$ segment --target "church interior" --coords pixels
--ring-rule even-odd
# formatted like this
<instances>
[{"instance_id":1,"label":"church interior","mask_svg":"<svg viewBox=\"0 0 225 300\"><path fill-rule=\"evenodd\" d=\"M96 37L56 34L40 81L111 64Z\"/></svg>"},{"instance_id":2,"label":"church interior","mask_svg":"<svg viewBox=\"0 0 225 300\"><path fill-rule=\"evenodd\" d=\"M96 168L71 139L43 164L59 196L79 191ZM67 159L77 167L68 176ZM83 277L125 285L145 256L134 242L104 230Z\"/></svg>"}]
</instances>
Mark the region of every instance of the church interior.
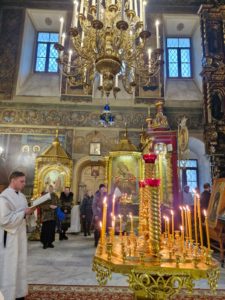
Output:
<instances>
[{"instance_id":1,"label":"church interior","mask_svg":"<svg viewBox=\"0 0 225 300\"><path fill-rule=\"evenodd\" d=\"M36 224L28 227L28 273L29 283L35 291L34 285L76 286L94 286L103 285L128 288L117 299L210 299L210 289L214 292L218 288L216 299L225 299L224 269L225 221L225 32L225 4L224 0L120 0L23 0L1 0L0 8L0 193L8 186L9 175L17 169L27 174L24 192L30 204L52 185L58 196L67 186L72 190L73 202L68 239L60 242L56 236L55 249L46 249L47 256L39 243L41 222L37 213ZM84 237L79 211L86 192L94 196L100 184L105 184L108 194L113 193L117 187L120 191L120 213L125 217L122 225L120 215L116 216L112 228L118 227L118 237L113 230L107 232L103 206L103 214L100 245L95 249L93 233ZM169 278L166 264L171 264L175 270L172 276L183 279L182 283L168 283L171 292L161 291L159 281L155 293L144 279L137 289L137 278L140 274L148 276L148 281ZM196 280L194 290L203 291L191 298L186 294L185 298L179 298L179 291L185 288L184 272L188 269ZM206 182L211 185L211 196L203 222L197 202ZM184 206L184 189L188 185L190 190L193 212ZM163 274L149 275L149 269L159 264ZM107 299L98 295L79 299ZM175 252L179 250L182 254L179 258ZM178 250L176 241L182 244ZM52 298L31 298L27 300ZM142 273L135 274L136 269Z\"/></svg>"}]
</instances>

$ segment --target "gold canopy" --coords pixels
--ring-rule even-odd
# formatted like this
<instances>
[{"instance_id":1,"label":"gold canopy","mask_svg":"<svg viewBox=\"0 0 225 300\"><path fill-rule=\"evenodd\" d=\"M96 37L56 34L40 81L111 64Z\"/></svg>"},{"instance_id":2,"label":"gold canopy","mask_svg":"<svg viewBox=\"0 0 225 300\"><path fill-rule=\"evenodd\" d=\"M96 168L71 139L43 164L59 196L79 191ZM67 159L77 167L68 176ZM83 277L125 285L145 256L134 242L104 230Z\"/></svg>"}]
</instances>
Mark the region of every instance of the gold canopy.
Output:
<instances>
[{"instance_id":1,"label":"gold canopy","mask_svg":"<svg viewBox=\"0 0 225 300\"><path fill-rule=\"evenodd\" d=\"M124 135L120 140L119 144L114 147L114 149L112 149L112 152L117 151L125 151L138 152L138 150L136 146L129 140L127 131L127 127L126 127Z\"/></svg>"}]
</instances>

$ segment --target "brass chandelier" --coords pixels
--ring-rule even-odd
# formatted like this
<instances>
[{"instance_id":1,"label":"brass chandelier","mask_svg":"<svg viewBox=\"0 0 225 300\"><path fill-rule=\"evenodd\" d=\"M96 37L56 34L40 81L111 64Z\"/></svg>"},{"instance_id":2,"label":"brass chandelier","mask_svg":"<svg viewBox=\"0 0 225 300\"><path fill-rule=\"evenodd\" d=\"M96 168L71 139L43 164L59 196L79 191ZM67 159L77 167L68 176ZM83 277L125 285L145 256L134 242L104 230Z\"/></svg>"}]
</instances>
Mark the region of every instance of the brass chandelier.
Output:
<instances>
[{"instance_id":1,"label":"brass chandelier","mask_svg":"<svg viewBox=\"0 0 225 300\"><path fill-rule=\"evenodd\" d=\"M119 85L119 79L127 93L133 94L136 85L145 86L151 86L152 80L159 74L162 63L162 49L160 49L159 22L156 20L156 47L153 51L150 47L149 39L152 34L147 30L145 9L146 3L142 0L81 0L78 2L74 1L72 24L69 34L71 38L70 42L66 40L63 31L63 18L60 19L60 24L59 43L54 46L59 52L58 62L62 73L66 77L68 82L71 87L83 86L84 91L88 91L92 87L95 80L98 82L98 89L108 97L111 91L116 96L120 90Z\"/></svg>"}]
</instances>

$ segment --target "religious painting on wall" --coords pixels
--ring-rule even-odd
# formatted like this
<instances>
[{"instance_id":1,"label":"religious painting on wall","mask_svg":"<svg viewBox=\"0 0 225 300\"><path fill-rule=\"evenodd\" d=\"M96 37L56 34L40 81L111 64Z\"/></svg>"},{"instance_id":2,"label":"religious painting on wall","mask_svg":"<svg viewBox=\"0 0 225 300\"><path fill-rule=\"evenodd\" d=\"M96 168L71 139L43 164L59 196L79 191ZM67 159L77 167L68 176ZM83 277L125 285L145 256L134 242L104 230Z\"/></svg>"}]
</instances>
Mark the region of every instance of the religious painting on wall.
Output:
<instances>
[{"instance_id":1,"label":"religious painting on wall","mask_svg":"<svg viewBox=\"0 0 225 300\"><path fill-rule=\"evenodd\" d=\"M223 213L225 213L225 178L220 178L214 180L212 191L209 203L208 212L208 216L209 226L213 228L216 226L218 217Z\"/></svg>"},{"instance_id":2,"label":"religious painting on wall","mask_svg":"<svg viewBox=\"0 0 225 300\"><path fill-rule=\"evenodd\" d=\"M109 170L109 192L113 192L117 186L122 194L122 196L126 202L138 202L139 187L138 183L140 179L140 170L139 157L134 156L130 155L122 155L116 156L111 158Z\"/></svg>"},{"instance_id":3,"label":"religious painting on wall","mask_svg":"<svg viewBox=\"0 0 225 300\"><path fill-rule=\"evenodd\" d=\"M47 147L51 145L55 135L45 134L7 134L0 134L0 147L1 151L0 156L0 185L8 186L8 178L11 172L15 170L20 170L26 174L26 187L33 185L34 176L35 158L44 151ZM59 138L61 144L65 146L66 141L64 135L60 135Z\"/></svg>"},{"instance_id":4,"label":"religious painting on wall","mask_svg":"<svg viewBox=\"0 0 225 300\"><path fill-rule=\"evenodd\" d=\"M43 180L44 182L45 191L48 191L50 185L52 185L55 192L62 192L64 187L64 174L58 170L50 170L45 176Z\"/></svg>"}]
</instances>

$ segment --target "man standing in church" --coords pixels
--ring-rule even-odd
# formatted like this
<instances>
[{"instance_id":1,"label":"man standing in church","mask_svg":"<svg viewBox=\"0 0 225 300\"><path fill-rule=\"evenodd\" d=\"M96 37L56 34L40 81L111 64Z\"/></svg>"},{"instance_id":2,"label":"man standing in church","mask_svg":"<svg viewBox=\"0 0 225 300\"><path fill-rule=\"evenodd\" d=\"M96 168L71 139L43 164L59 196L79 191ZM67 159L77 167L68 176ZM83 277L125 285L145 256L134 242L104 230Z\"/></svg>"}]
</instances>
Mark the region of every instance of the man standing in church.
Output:
<instances>
[{"instance_id":1,"label":"man standing in church","mask_svg":"<svg viewBox=\"0 0 225 300\"><path fill-rule=\"evenodd\" d=\"M0 194L0 273L0 290L6 300L23 300L28 293L27 274L27 247L26 224L26 216L32 214L35 208L28 208L26 197L21 192L25 185L25 174L19 171L14 171L9 178L9 187Z\"/></svg>"},{"instance_id":2,"label":"man standing in church","mask_svg":"<svg viewBox=\"0 0 225 300\"><path fill-rule=\"evenodd\" d=\"M65 187L64 191L61 193L60 198L60 206L65 215L65 219L61 222L60 227L59 240L66 240L69 238L66 236L66 232L70 226L71 217L71 213L73 198L73 194L70 190L70 187Z\"/></svg>"}]
</instances>

